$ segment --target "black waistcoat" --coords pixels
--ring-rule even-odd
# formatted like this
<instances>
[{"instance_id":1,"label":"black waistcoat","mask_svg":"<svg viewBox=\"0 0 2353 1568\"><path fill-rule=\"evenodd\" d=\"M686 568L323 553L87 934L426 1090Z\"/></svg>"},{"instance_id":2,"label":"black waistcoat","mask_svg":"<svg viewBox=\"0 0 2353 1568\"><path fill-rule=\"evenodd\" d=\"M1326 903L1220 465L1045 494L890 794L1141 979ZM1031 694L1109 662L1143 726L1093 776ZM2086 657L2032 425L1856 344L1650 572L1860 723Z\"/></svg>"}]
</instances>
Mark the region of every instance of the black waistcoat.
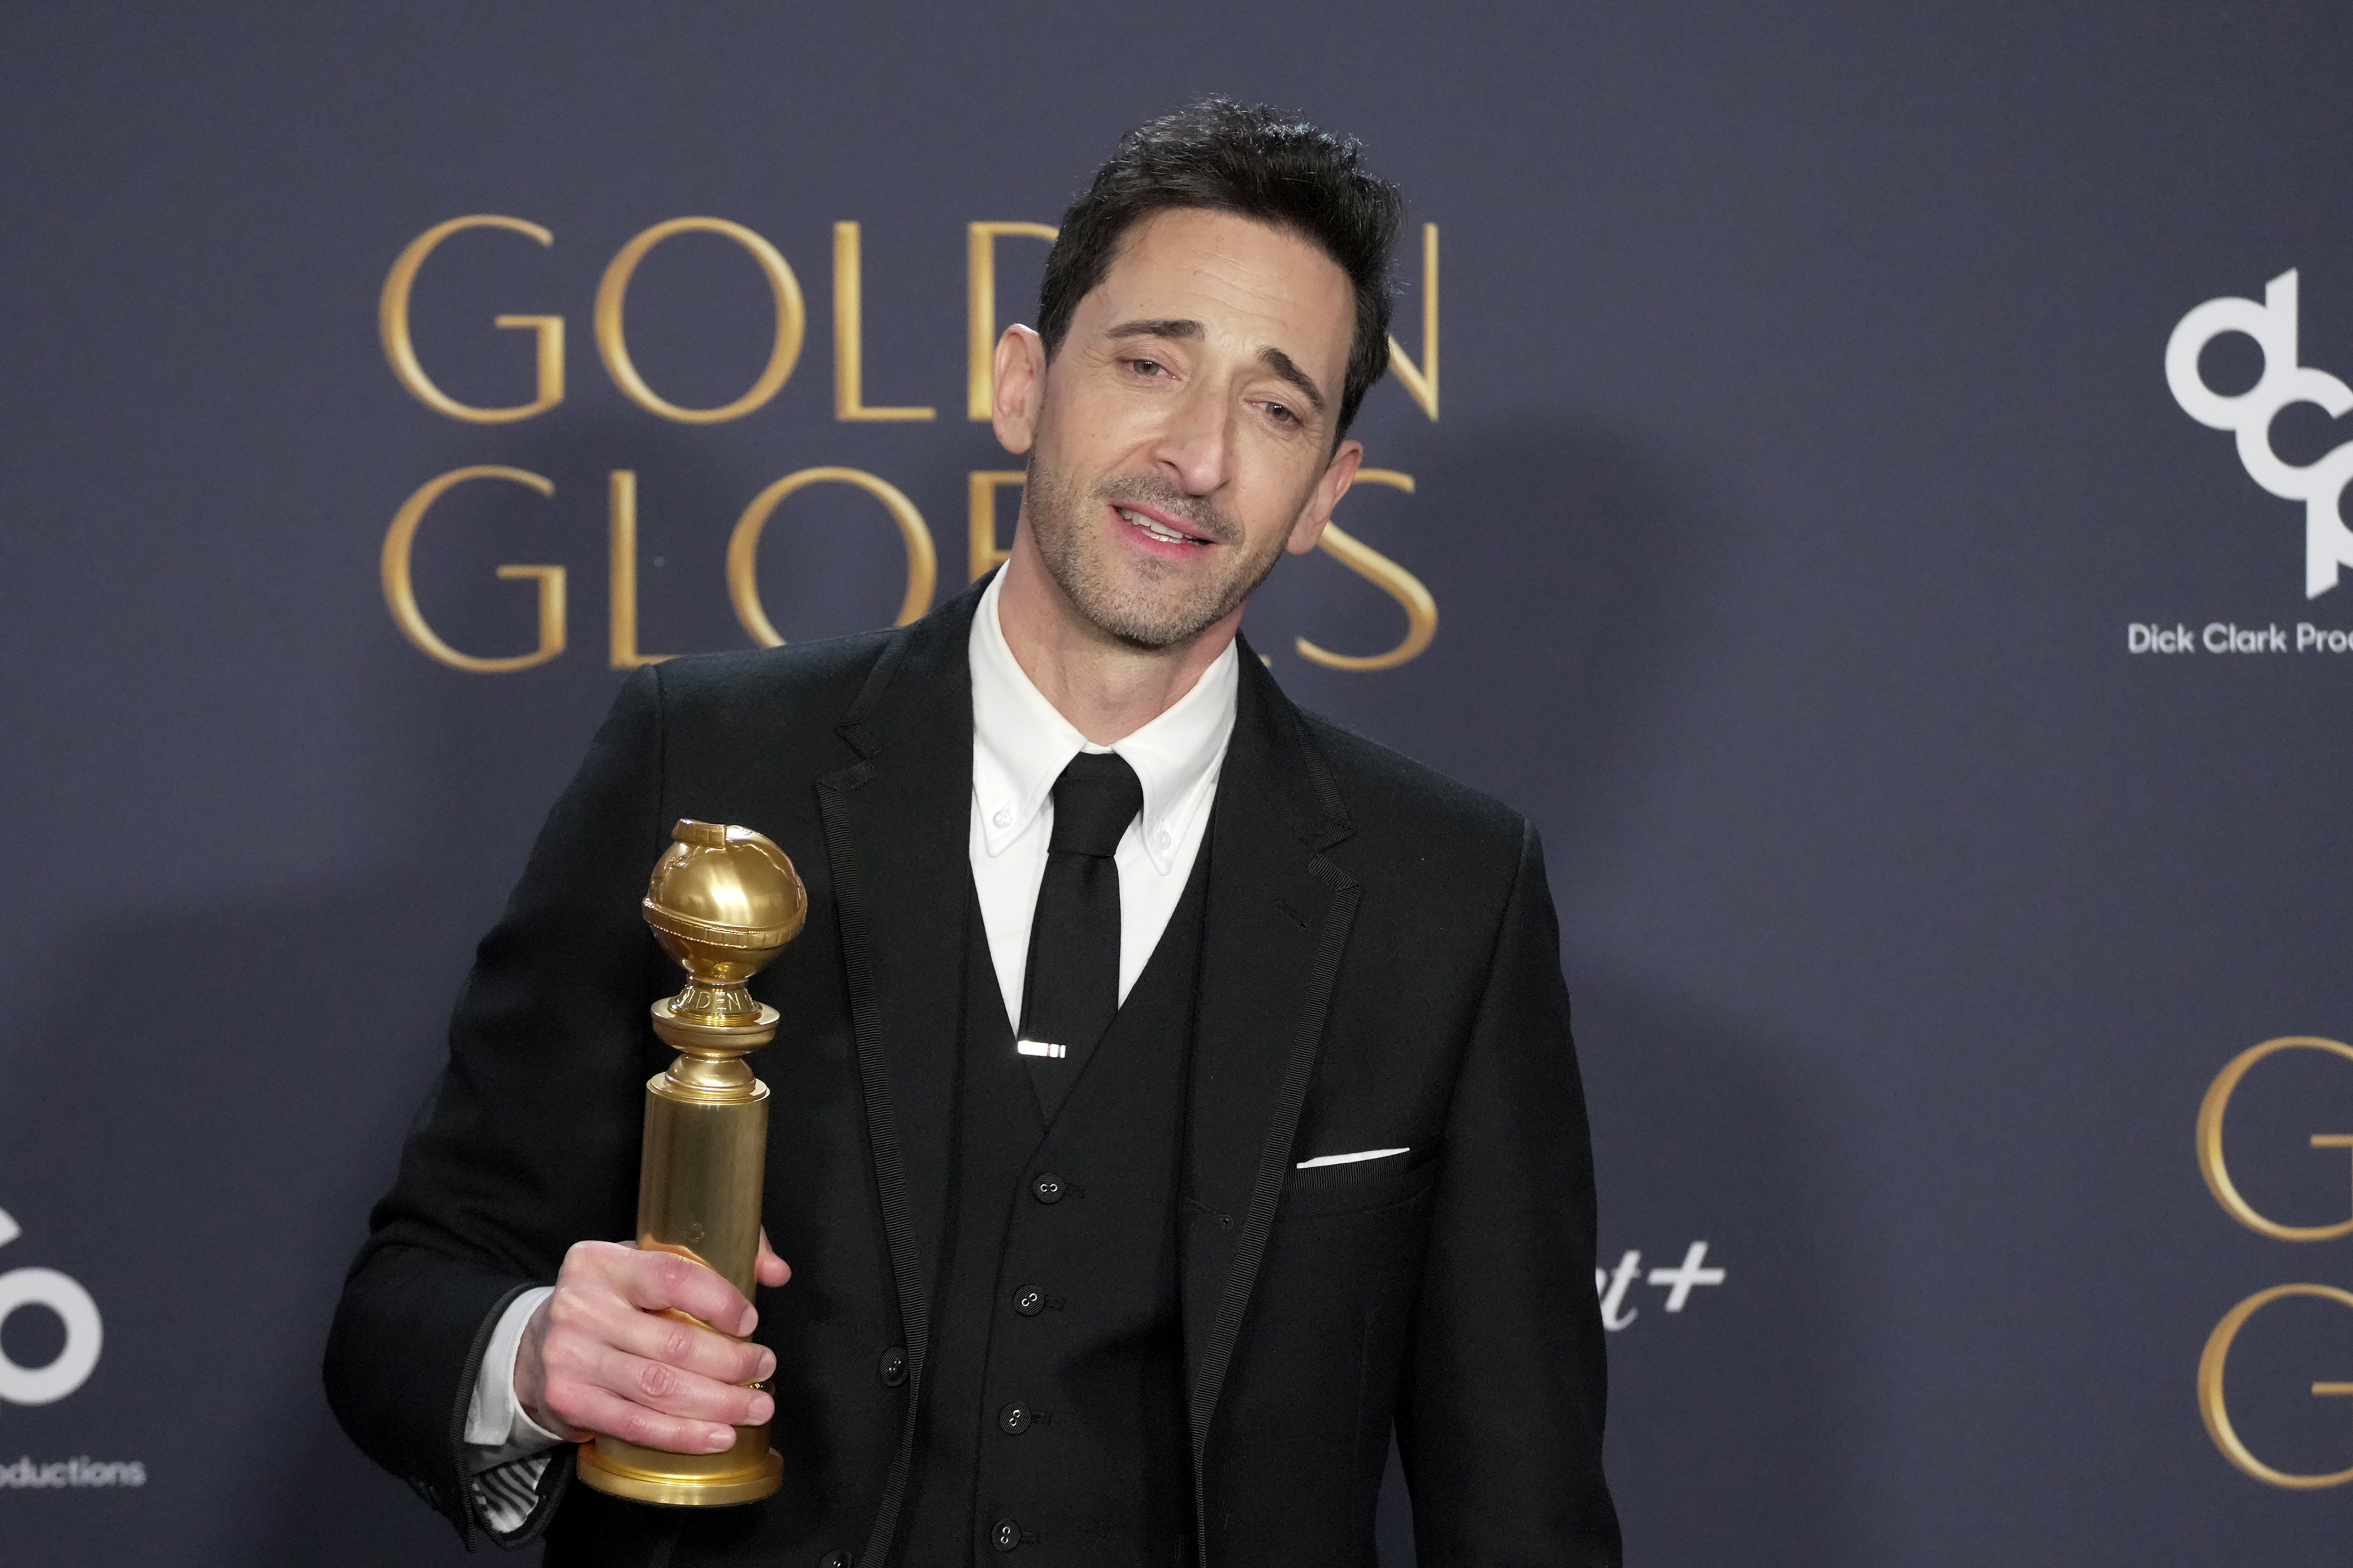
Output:
<instances>
[{"instance_id":1,"label":"black waistcoat","mask_svg":"<svg viewBox=\"0 0 2353 1568\"><path fill-rule=\"evenodd\" d=\"M1172 1568L1191 1559L1192 1488L1178 1300L1176 1205L1208 847L1205 843L1160 942L1050 1126L1013 1039L976 904L968 918L956 1176L941 1300L898 1562L905 1568L987 1563Z\"/></svg>"}]
</instances>

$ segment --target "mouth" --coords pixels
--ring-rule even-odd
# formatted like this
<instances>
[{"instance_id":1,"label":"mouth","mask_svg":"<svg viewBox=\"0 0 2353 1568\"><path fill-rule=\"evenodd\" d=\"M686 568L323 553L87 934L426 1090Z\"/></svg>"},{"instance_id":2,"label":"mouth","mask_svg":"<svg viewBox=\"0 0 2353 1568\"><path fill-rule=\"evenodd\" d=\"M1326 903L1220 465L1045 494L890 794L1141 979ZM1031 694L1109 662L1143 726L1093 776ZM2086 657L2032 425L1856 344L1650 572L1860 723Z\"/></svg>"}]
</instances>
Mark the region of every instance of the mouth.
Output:
<instances>
[{"instance_id":1,"label":"mouth","mask_svg":"<svg viewBox=\"0 0 2353 1568\"><path fill-rule=\"evenodd\" d=\"M1213 542L1207 537L1192 532L1163 514L1139 507L1113 504L1113 510L1122 521L1136 531L1143 538L1161 546L1188 549L1207 546Z\"/></svg>"}]
</instances>

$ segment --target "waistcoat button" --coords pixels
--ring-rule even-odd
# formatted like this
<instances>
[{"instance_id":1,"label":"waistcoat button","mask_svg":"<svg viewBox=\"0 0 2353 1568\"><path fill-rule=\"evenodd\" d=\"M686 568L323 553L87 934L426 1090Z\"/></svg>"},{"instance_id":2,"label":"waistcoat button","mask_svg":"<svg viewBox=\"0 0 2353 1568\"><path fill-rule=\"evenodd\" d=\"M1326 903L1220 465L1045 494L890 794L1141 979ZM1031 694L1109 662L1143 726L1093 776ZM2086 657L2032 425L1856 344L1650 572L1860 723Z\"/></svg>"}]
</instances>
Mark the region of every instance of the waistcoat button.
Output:
<instances>
[{"instance_id":1,"label":"waistcoat button","mask_svg":"<svg viewBox=\"0 0 2353 1568\"><path fill-rule=\"evenodd\" d=\"M907 1374L907 1362L903 1349L892 1347L883 1353L878 1365L878 1376L885 1386L897 1387L905 1382Z\"/></svg>"},{"instance_id":2,"label":"waistcoat button","mask_svg":"<svg viewBox=\"0 0 2353 1568\"><path fill-rule=\"evenodd\" d=\"M1031 1185L1035 1200L1045 1205L1053 1205L1060 1201L1065 1190L1060 1178L1052 1173L1047 1173L1037 1177Z\"/></svg>"},{"instance_id":3,"label":"waistcoat button","mask_svg":"<svg viewBox=\"0 0 2353 1568\"><path fill-rule=\"evenodd\" d=\"M1021 1287L1014 1297L1013 1303L1016 1312L1026 1317L1033 1317L1042 1310L1045 1303L1044 1293L1040 1288L1033 1285Z\"/></svg>"},{"instance_id":4,"label":"waistcoat button","mask_svg":"<svg viewBox=\"0 0 2353 1568\"><path fill-rule=\"evenodd\" d=\"M835 1551L826 1555L821 1561L820 1568L851 1568L852 1560L849 1552L842 1551Z\"/></svg>"},{"instance_id":5,"label":"waistcoat button","mask_svg":"<svg viewBox=\"0 0 2353 1568\"><path fill-rule=\"evenodd\" d=\"M1031 1426L1032 1416L1030 1411L1018 1402L1006 1405L999 1412L998 1424L1006 1433L1016 1435L1025 1432Z\"/></svg>"},{"instance_id":6,"label":"waistcoat button","mask_svg":"<svg viewBox=\"0 0 2353 1568\"><path fill-rule=\"evenodd\" d=\"M1001 1552L1010 1552L1019 1545L1021 1533L1018 1523L1009 1517L997 1522L991 1532L991 1542L996 1550Z\"/></svg>"}]
</instances>

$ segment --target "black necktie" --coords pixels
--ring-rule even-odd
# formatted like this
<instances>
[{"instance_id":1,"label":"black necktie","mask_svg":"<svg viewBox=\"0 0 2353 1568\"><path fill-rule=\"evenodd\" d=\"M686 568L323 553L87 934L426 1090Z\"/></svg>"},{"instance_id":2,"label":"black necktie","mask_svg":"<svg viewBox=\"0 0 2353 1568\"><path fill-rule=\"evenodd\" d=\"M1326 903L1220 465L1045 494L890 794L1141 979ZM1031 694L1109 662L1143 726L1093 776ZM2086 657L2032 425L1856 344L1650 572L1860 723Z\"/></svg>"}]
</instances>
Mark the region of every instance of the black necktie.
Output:
<instances>
[{"instance_id":1,"label":"black necktie","mask_svg":"<svg viewBox=\"0 0 2353 1568\"><path fill-rule=\"evenodd\" d=\"M1132 767L1115 753L1078 753L1053 785L1054 816L1047 862L1034 914L1026 975L1019 1046L1047 1119L1051 1121L1092 1049L1104 1034L1117 1011L1121 931L1120 885L1113 854L1128 825L1142 809L1142 787Z\"/></svg>"}]
</instances>

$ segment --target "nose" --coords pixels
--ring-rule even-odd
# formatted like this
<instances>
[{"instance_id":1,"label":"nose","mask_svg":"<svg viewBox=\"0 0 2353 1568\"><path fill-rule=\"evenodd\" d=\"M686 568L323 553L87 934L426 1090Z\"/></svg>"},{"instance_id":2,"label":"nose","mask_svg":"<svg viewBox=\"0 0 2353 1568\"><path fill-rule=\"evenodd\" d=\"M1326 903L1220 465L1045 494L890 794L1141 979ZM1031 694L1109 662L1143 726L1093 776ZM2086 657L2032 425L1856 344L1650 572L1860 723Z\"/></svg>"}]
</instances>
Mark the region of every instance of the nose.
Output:
<instances>
[{"instance_id":1,"label":"nose","mask_svg":"<svg viewBox=\"0 0 2353 1568\"><path fill-rule=\"evenodd\" d=\"M1221 488L1228 478L1232 412L1222 395L1210 387L1196 385L1170 403L1166 422L1155 443L1154 460L1190 496L1208 496Z\"/></svg>"}]
</instances>

